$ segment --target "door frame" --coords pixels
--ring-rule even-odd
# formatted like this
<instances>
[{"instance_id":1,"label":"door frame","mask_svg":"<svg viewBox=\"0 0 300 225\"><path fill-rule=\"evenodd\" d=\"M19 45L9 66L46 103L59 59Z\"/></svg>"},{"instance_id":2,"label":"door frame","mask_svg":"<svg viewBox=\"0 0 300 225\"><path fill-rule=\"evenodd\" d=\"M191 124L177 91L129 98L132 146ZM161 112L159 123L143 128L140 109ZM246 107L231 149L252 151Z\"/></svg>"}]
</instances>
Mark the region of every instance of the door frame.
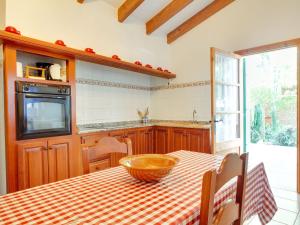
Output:
<instances>
[{"instance_id":1,"label":"door frame","mask_svg":"<svg viewBox=\"0 0 300 225\"><path fill-rule=\"evenodd\" d=\"M246 56L278 50L293 47L297 47L297 192L300 193L300 140L300 38L296 38L298 39L293 39L289 40L260 46L241 50L235 51L235 53L242 56Z\"/></svg>"},{"instance_id":2,"label":"door frame","mask_svg":"<svg viewBox=\"0 0 300 225\"><path fill-rule=\"evenodd\" d=\"M211 71L211 110L211 145L212 153L215 154L217 146L216 147L215 134L216 134L215 123L216 108L215 103L215 87L216 83L215 76L215 56L217 53L225 55L234 58L238 60L238 76L239 74L237 86L239 89L239 110L235 112L240 115L239 130L240 128L240 137L233 140L223 142L222 145L224 150L239 146L239 153L242 146L241 140L242 140L241 134L243 130L242 108L243 103L242 100L243 79L242 75L241 66L241 55L213 47L210 48L210 53L211 61L210 59Z\"/></svg>"}]
</instances>

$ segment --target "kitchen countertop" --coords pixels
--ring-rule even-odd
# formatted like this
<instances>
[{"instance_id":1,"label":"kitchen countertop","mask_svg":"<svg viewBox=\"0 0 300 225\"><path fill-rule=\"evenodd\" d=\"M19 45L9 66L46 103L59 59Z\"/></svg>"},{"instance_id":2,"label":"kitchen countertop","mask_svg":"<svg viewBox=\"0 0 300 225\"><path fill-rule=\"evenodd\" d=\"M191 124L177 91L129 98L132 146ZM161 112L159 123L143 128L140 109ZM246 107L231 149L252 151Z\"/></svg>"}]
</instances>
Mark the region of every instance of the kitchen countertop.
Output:
<instances>
[{"instance_id":1,"label":"kitchen countertop","mask_svg":"<svg viewBox=\"0 0 300 225\"><path fill-rule=\"evenodd\" d=\"M78 134L92 133L95 132L108 131L124 129L137 128L149 127L154 126L175 127L184 128L205 129L210 129L211 125L207 122L197 121L181 121L161 120L151 120L147 123L142 123L139 121L126 121L120 122L106 123L102 123L88 124L78 125Z\"/></svg>"}]
</instances>

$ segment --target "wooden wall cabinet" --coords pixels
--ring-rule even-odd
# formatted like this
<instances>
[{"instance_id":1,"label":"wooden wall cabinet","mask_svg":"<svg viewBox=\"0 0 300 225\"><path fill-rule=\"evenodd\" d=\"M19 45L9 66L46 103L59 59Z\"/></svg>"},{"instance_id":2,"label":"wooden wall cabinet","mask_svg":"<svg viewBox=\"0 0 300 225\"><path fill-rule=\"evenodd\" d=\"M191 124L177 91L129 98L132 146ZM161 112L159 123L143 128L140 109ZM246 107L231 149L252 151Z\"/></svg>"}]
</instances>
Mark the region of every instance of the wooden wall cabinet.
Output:
<instances>
[{"instance_id":1,"label":"wooden wall cabinet","mask_svg":"<svg viewBox=\"0 0 300 225\"><path fill-rule=\"evenodd\" d=\"M73 143L72 139L64 138L56 138L58 139L41 140L26 142L20 142L17 144L18 154L18 189L20 190L37 186L44 184L61 180L66 179L72 177L72 171L71 163L72 159Z\"/></svg>"}]
</instances>

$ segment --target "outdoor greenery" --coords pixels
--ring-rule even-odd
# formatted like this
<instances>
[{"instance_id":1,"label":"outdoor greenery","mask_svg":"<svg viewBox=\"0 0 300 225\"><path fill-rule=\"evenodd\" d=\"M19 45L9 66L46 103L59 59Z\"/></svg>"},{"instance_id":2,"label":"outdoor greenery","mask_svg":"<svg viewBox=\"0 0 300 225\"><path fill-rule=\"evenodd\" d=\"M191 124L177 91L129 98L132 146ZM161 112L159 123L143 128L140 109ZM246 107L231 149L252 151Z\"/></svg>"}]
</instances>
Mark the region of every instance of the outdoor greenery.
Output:
<instances>
[{"instance_id":1,"label":"outdoor greenery","mask_svg":"<svg viewBox=\"0 0 300 225\"><path fill-rule=\"evenodd\" d=\"M296 146L296 127L286 125L279 121L278 115L277 115L279 111L286 112L290 117L289 111L294 108L296 104L296 100L295 96L280 97L273 94L268 96L269 91L262 88L259 91L255 92L257 102L259 103L254 106L254 113L252 122L251 127L251 143L257 143L260 141L270 144L286 146ZM271 118L270 123L266 124L265 119L266 118L265 113L265 109L271 109L269 113Z\"/></svg>"},{"instance_id":2,"label":"outdoor greenery","mask_svg":"<svg viewBox=\"0 0 300 225\"><path fill-rule=\"evenodd\" d=\"M296 146L297 141L296 134L296 110L297 104L296 97L297 83L295 73L296 75L296 63L291 60L293 55L297 55L291 50L278 54L266 54L254 56L246 64L251 66L248 69L248 73L252 75L252 80L249 80L251 88L248 93L251 103L250 114L251 112L250 124L251 128L250 133L250 139L251 143L258 143L262 142L268 144L287 146Z\"/></svg>"}]
</instances>

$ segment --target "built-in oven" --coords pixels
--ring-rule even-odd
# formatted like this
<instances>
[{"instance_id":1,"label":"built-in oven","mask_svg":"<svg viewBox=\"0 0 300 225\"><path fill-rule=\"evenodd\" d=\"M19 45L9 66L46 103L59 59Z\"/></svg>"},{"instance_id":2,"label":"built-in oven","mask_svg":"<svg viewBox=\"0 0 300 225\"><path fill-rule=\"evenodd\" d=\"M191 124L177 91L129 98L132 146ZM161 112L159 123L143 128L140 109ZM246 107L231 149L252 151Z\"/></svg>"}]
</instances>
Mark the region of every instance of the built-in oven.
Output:
<instances>
[{"instance_id":1,"label":"built-in oven","mask_svg":"<svg viewBox=\"0 0 300 225\"><path fill-rule=\"evenodd\" d=\"M17 119L17 139L19 140L55 136L71 134L71 90L70 86L41 84L25 82L16 82L16 97L17 105L16 103Z\"/></svg>"}]
</instances>

